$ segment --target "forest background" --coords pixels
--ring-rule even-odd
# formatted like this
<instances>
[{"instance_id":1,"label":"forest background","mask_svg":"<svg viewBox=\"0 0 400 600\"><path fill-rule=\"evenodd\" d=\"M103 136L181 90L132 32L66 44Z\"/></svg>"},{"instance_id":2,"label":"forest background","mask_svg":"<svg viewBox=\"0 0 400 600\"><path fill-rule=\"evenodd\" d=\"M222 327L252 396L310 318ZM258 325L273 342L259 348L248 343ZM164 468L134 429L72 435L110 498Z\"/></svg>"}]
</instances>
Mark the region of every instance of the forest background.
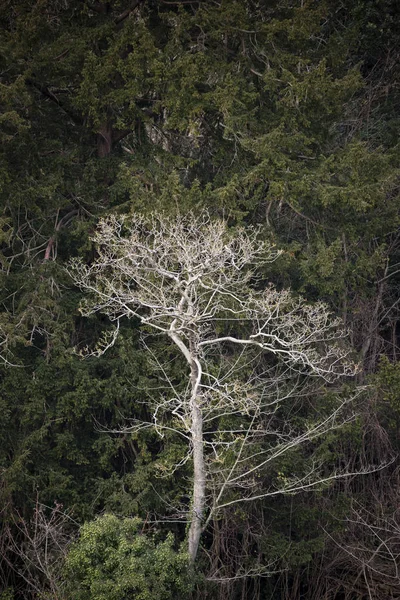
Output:
<instances>
[{"instance_id":1,"label":"forest background","mask_svg":"<svg viewBox=\"0 0 400 600\"><path fill-rule=\"evenodd\" d=\"M400 598L398 567L400 544L398 452L400 421L399 314L400 239L399 234L400 21L396 0L219 0L92 0L2 0L0 7L0 194L1 292L0 457L0 599L38 598L103 600L188 598L231 599L365 599ZM163 352L178 382L184 366L165 339L142 341L143 327L136 319L121 320L118 340L103 356L81 357L112 325L101 313L84 318L78 310L84 295L74 284L65 267L78 256L89 266L98 256L92 238L101 217L161 213L168 217L207 210L211 218L224 218L230 228L260 226L259 238L284 251L261 274L257 285L291 290L311 303L323 300L344 323L359 369L357 376L307 396L297 403L283 402L274 418L300 430L330 411L338 394L356 395L345 425L296 448L261 471L257 485L271 490L307 472L312 457L322 478L335 473L363 473L292 493L262 498L243 507L234 503L217 514L203 535L195 575L187 565L185 512L190 502L191 460L176 468L184 450L174 431L161 438L152 430L128 431L132 419L146 419L147 399L160 379L149 349Z\"/></svg>"}]
</instances>

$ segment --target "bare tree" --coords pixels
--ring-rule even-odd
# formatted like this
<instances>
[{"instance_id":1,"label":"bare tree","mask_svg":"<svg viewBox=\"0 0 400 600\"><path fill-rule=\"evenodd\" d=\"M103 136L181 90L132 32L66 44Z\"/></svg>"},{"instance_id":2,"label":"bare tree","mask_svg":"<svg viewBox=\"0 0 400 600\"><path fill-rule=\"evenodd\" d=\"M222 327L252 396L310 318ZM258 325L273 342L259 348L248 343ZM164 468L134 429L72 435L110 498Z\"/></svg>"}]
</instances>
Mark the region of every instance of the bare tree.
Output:
<instances>
[{"instance_id":1,"label":"bare tree","mask_svg":"<svg viewBox=\"0 0 400 600\"><path fill-rule=\"evenodd\" d=\"M257 474L286 452L338 425L341 403L327 416L301 430L287 423L281 424L275 417L278 408L286 399L291 401L310 392L316 381L328 385L342 376L352 376L355 371L339 320L333 319L324 303L309 304L287 291L279 291L271 285L263 286L260 269L276 259L279 253L270 243L260 240L257 230L240 228L229 230L224 220L213 220L207 212L199 215L169 217L157 213L147 218L136 215L130 219L111 216L101 221L94 239L97 245L97 258L90 266L75 260L68 269L77 285L89 294L82 307L83 314L104 313L117 325L113 335L103 340L99 353L111 346L117 337L120 317L139 317L144 330L168 336L184 358L188 375L183 386L178 386L169 375L167 365L153 353L165 385L161 393L149 401L153 411L152 423L162 436L167 428L178 432L187 442L188 452L181 462L193 459L193 476L188 543L191 560L195 561L202 532L218 510L235 502L304 489L315 485L318 464L301 476L284 478L276 489L260 489ZM132 430L151 425L137 421L132 424ZM242 490L240 498L231 494L234 489Z\"/></svg>"}]
</instances>

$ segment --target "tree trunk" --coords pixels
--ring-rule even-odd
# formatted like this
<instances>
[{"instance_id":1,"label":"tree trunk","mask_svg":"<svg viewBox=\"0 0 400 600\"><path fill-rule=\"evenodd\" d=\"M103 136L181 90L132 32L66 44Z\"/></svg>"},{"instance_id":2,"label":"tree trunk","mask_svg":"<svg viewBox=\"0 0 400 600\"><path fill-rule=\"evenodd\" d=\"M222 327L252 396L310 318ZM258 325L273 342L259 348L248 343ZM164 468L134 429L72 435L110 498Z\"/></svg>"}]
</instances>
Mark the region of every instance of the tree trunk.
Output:
<instances>
[{"instance_id":1,"label":"tree trunk","mask_svg":"<svg viewBox=\"0 0 400 600\"><path fill-rule=\"evenodd\" d=\"M108 121L101 126L97 135L97 152L99 157L103 158L107 156L111 153L113 140L113 130L111 125Z\"/></svg>"},{"instance_id":2,"label":"tree trunk","mask_svg":"<svg viewBox=\"0 0 400 600\"><path fill-rule=\"evenodd\" d=\"M203 526L205 503L205 483L206 485L204 454L203 435L203 418L198 391L198 368L196 363L192 363L191 368L192 395L191 402L191 411L192 425L191 430L193 449L193 468L194 472L192 506L191 508L192 514L188 537L188 549L190 560L193 564L196 558Z\"/></svg>"}]
</instances>

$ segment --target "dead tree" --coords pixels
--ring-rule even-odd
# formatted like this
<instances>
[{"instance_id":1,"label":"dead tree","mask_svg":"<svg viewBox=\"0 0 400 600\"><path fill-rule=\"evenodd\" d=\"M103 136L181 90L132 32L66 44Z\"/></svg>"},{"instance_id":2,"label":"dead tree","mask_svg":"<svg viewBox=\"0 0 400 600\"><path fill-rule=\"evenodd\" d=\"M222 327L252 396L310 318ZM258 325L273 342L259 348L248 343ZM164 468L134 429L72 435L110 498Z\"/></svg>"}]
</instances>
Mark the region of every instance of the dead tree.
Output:
<instances>
[{"instance_id":1,"label":"dead tree","mask_svg":"<svg viewBox=\"0 0 400 600\"><path fill-rule=\"evenodd\" d=\"M256 474L285 453L339 425L342 402L326 417L300 431L287 425L280 428L273 423L273 416L278 406L286 400L294 401L317 381L329 385L342 376L351 376L356 372L345 341L345 332L323 303L308 304L288 291L279 291L271 285L261 285L260 270L278 257L279 253L272 245L259 239L257 230L240 228L230 231L224 221L212 219L208 214L169 217L157 213L147 218L136 215L130 219L111 216L101 221L94 237L98 252L96 260L89 266L78 260L70 265L69 271L75 283L89 295L82 306L82 314L105 313L117 325L114 334L97 349L100 354L115 342L121 317L138 317L146 330L167 336L180 352L186 364L186 388L177 390L160 358L155 358L165 381L165 390L152 402L153 424L162 436L165 429L173 429L187 441L187 459L193 460L193 482L189 520L188 547L191 560L195 561L202 532L218 511L233 503L313 487L318 479L318 465L299 477L290 477L273 489L259 489ZM148 423L134 422L130 430L148 427ZM272 441L267 447L260 446L260 440L268 435ZM231 496L234 489L242 491L240 498ZM222 423L236 423L225 429Z\"/></svg>"}]
</instances>

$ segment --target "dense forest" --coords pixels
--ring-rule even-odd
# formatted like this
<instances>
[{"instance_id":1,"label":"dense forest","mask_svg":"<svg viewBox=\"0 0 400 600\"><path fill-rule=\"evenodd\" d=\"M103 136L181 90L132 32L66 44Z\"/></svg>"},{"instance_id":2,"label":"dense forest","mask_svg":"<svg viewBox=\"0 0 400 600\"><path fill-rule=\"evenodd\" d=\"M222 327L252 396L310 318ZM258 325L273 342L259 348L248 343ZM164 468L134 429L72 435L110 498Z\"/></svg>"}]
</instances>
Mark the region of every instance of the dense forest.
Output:
<instances>
[{"instance_id":1,"label":"dense forest","mask_svg":"<svg viewBox=\"0 0 400 600\"><path fill-rule=\"evenodd\" d=\"M400 151L400 15L396 0L1 0L0 5L0 278L0 600L321 600L400 600L400 366Z\"/></svg>"}]
</instances>

